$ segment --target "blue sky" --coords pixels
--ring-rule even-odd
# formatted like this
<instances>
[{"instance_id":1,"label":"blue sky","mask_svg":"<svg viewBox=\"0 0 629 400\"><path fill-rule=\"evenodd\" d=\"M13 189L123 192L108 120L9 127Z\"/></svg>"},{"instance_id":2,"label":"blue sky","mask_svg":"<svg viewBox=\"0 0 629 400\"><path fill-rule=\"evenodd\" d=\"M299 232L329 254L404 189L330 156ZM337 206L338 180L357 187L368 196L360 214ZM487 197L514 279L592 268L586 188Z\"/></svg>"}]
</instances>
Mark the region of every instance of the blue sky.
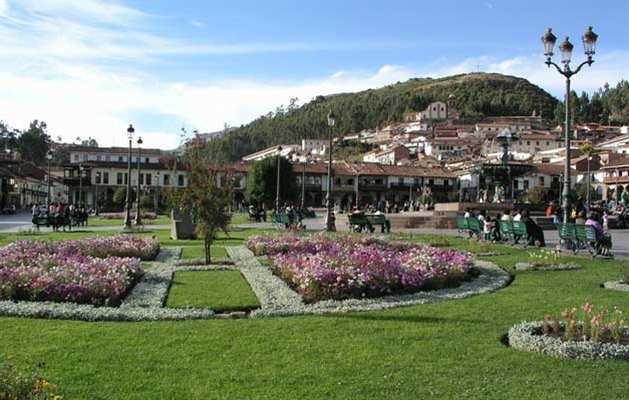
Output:
<instances>
[{"instance_id":1,"label":"blue sky","mask_svg":"<svg viewBox=\"0 0 629 400\"><path fill-rule=\"evenodd\" d=\"M130 1L52 0L22 1L0 0L0 118L15 128L25 128L32 118L47 121L51 135L71 142L75 137L94 137L102 145L123 145L127 124L132 122L148 147L171 148L179 144L181 127L205 132L246 123L297 96L301 105L319 94L364 90L419 76L437 77L473 71L496 72L525 77L559 98L564 84L561 76L545 67L539 38L550 25L559 38L569 35L575 46L574 61L584 60L580 38L589 24L600 35L596 63L573 78L573 89L591 92L608 81L612 85L629 75L629 1L308 1Z\"/></svg>"}]
</instances>

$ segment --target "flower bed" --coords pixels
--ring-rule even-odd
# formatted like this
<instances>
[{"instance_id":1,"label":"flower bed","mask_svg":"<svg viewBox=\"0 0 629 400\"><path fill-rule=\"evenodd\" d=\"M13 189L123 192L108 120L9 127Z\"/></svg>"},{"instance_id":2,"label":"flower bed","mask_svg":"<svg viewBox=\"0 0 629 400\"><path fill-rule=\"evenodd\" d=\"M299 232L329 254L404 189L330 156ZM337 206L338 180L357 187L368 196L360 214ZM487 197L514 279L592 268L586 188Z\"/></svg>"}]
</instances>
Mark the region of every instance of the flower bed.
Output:
<instances>
[{"instance_id":1,"label":"flower bed","mask_svg":"<svg viewBox=\"0 0 629 400\"><path fill-rule=\"evenodd\" d=\"M422 290L429 290L455 286L468 276L475 260L471 254L453 250L440 250L424 245L393 242L373 237L331 236L317 235L310 237L301 237L292 235L280 236L256 236L249 239L246 244L257 255L263 254L268 256L271 271L285 281L308 302L368 297L376 297L392 294L413 293Z\"/></svg>"},{"instance_id":2,"label":"flower bed","mask_svg":"<svg viewBox=\"0 0 629 400\"><path fill-rule=\"evenodd\" d=\"M17 241L0 249L0 300L70 302L84 304L117 306L142 274L140 259L153 259L159 250L159 245L155 240L137 238L129 236L114 236L112 237L93 237L75 241L39 241L31 240Z\"/></svg>"},{"instance_id":3,"label":"flower bed","mask_svg":"<svg viewBox=\"0 0 629 400\"><path fill-rule=\"evenodd\" d=\"M625 322L622 311L615 307L612 313L604 307L599 307L597 311L592 304L587 303L581 307L581 315L577 315L580 310L567 308L561 313L562 321L559 314L546 314L542 322L527 322L519 324L509 330L509 342L512 347L524 350L539 352L557 357L597 360L622 360L629 361L629 328L625 326ZM582 317L582 321L577 320Z\"/></svg>"},{"instance_id":4,"label":"flower bed","mask_svg":"<svg viewBox=\"0 0 629 400\"><path fill-rule=\"evenodd\" d=\"M612 281L608 282L604 282L603 287L607 289L625 292L629 292L629 284L623 283L623 281Z\"/></svg>"},{"instance_id":5,"label":"flower bed","mask_svg":"<svg viewBox=\"0 0 629 400\"><path fill-rule=\"evenodd\" d=\"M113 220L114 219L124 219L125 215L125 213L121 212L118 212L114 213L100 213L99 216L103 219ZM142 219L147 219L151 220L157 218L157 214L154 212L141 212L141 215L140 213Z\"/></svg>"}]
</instances>

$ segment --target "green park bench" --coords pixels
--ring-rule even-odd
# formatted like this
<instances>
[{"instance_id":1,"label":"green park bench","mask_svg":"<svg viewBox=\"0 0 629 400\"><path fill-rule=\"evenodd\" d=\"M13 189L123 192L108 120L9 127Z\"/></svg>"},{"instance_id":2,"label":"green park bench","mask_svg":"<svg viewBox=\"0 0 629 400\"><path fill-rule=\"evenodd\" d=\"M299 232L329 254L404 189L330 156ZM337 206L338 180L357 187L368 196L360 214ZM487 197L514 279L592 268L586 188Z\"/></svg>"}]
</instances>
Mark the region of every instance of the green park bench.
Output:
<instances>
[{"instance_id":1,"label":"green park bench","mask_svg":"<svg viewBox=\"0 0 629 400\"><path fill-rule=\"evenodd\" d=\"M529 240L527 231L525 223L521 221L507 221L499 220L499 226L502 237L511 242L512 245L518 244L519 240L523 238L524 247L528 246Z\"/></svg>"},{"instance_id":2,"label":"green park bench","mask_svg":"<svg viewBox=\"0 0 629 400\"><path fill-rule=\"evenodd\" d=\"M466 218L462 216L457 216L457 230L461 233L467 232L471 238L471 236L475 235L479 238L481 238L482 230L480 223L477 218L474 217Z\"/></svg>"},{"instance_id":3,"label":"green park bench","mask_svg":"<svg viewBox=\"0 0 629 400\"><path fill-rule=\"evenodd\" d=\"M366 217L368 221L371 225L372 227L378 225L380 225L382 234L386 231L388 234L390 231L391 226L390 221L384 216L386 215L366 215Z\"/></svg>"},{"instance_id":4,"label":"green park bench","mask_svg":"<svg viewBox=\"0 0 629 400\"><path fill-rule=\"evenodd\" d=\"M503 241L514 242L513 231L513 226L510 220L507 221L503 220L499 220L499 228L501 235Z\"/></svg>"},{"instance_id":5,"label":"green park bench","mask_svg":"<svg viewBox=\"0 0 629 400\"><path fill-rule=\"evenodd\" d=\"M277 225L278 228L285 228L290 226L291 222L288 214L283 213L277 214L273 213L275 214L271 214L271 221L272 223Z\"/></svg>"},{"instance_id":6,"label":"green park bench","mask_svg":"<svg viewBox=\"0 0 629 400\"><path fill-rule=\"evenodd\" d=\"M571 224L574 225L575 234L579 249L587 249L593 258L600 254L605 249L610 246L606 243L602 242L597 236L594 227L587 225L575 224Z\"/></svg>"},{"instance_id":7,"label":"green park bench","mask_svg":"<svg viewBox=\"0 0 629 400\"><path fill-rule=\"evenodd\" d=\"M354 215L348 214L348 218L350 229L350 231L355 232L362 232L364 229L374 233L375 229L367 216L363 215Z\"/></svg>"},{"instance_id":8,"label":"green park bench","mask_svg":"<svg viewBox=\"0 0 629 400\"><path fill-rule=\"evenodd\" d=\"M38 230L41 226L43 226L47 227L51 225L49 217L45 215L43 215L33 216L32 221L33 225L37 227Z\"/></svg>"},{"instance_id":9,"label":"green park bench","mask_svg":"<svg viewBox=\"0 0 629 400\"><path fill-rule=\"evenodd\" d=\"M515 245L520 238L524 239L523 240L523 246L526 247L528 246L530 241L526 226L526 224L522 221L510 221L513 227L514 243Z\"/></svg>"},{"instance_id":10,"label":"green park bench","mask_svg":"<svg viewBox=\"0 0 629 400\"><path fill-rule=\"evenodd\" d=\"M575 224L571 223L557 223L556 226L559 237L559 242L561 247L567 249L572 250L576 254L579 250L581 248L581 244L578 239L576 233Z\"/></svg>"}]
</instances>

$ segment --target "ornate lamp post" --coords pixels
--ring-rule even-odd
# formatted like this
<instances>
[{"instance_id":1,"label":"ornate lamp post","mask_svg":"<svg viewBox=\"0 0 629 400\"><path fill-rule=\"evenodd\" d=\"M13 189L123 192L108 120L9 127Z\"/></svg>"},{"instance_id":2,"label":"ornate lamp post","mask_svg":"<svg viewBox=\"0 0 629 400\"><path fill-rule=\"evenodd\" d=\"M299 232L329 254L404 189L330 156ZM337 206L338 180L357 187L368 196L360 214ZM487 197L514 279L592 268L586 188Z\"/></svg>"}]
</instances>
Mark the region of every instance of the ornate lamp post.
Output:
<instances>
[{"instance_id":1,"label":"ornate lamp post","mask_svg":"<svg viewBox=\"0 0 629 400\"><path fill-rule=\"evenodd\" d=\"M158 171L154 179L155 179L155 185L154 204L155 211L157 212L159 204L159 186L160 172Z\"/></svg>"},{"instance_id":2,"label":"ornate lamp post","mask_svg":"<svg viewBox=\"0 0 629 400\"><path fill-rule=\"evenodd\" d=\"M304 210L305 208L305 176L306 164L307 160L305 159L301 162L302 166L302 177L301 181L302 185L301 198L301 209Z\"/></svg>"},{"instance_id":3,"label":"ornate lamp post","mask_svg":"<svg viewBox=\"0 0 629 400\"><path fill-rule=\"evenodd\" d=\"M281 153L282 147L278 146L277 170L276 185L276 206L275 208L277 213L279 214L280 210L280 169Z\"/></svg>"},{"instance_id":4,"label":"ornate lamp post","mask_svg":"<svg viewBox=\"0 0 629 400\"><path fill-rule=\"evenodd\" d=\"M142 137L138 137L137 142L138 149L137 164L137 177L136 200L136 210L135 225L142 225L141 215L140 202L141 186L140 188L141 165L141 146L143 142L141 138Z\"/></svg>"},{"instance_id":5,"label":"ornate lamp post","mask_svg":"<svg viewBox=\"0 0 629 400\"><path fill-rule=\"evenodd\" d=\"M326 215L326 231L330 232L334 230L334 223L332 219L332 199L331 195L332 185L332 166L333 148L332 133L332 129L335 124L335 116L331 110L330 110L327 116L328 130L328 138L329 142L328 147L328 169L327 182L326 205L327 212Z\"/></svg>"},{"instance_id":6,"label":"ornate lamp post","mask_svg":"<svg viewBox=\"0 0 629 400\"><path fill-rule=\"evenodd\" d=\"M574 47L569 41L568 37L560 44L559 48L562 54L563 69L551 60L555 43L557 39L549 27L547 32L541 39L544 49L544 54L547 58L546 63L548 67L554 66L558 72L566 78L566 89L564 106L565 110L565 126L564 137L566 153L566 157L564 171L564 180L562 196L563 197L564 223L568 223L569 207L569 194L571 183L570 164L570 80L572 76L578 73L586 63L589 67L595 61L591 58L595 53L595 49L598 36L592 31L592 27L588 27L588 29L582 37L582 41L584 46L584 50L587 60L583 62L573 71L570 67L571 58Z\"/></svg>"},{"instance_id":7,"label":"ornate lamp post","mask_svg":"<svg viewBox=\"0 0 629 400\"><path fill-rule=\"evenodd\" d=\"M53 155L52 150L48 150L46 157L48 165L48 171L47 182L48 186L47 197L47 209L49 209L51 201L50 202L51 194L51 161L53 157Z\"/></svg>"},{"instance_id":8,"label":"ornate lamp post","mask_svg":"<svg viewBox=\"0 0 629 400\"><path fill-rule=\"evenodd\" d=\"M131 124L130 124L127 130L129 142L128 160L127 183L126 202L125 207L125 211L124 230L132 230L131 211L131 203L130 199L131 185L131 161L132 143L133 135L135 130Z\"/></svg>"},{"instance_id":9,"label":"ornate lamp post","mask_svg":"<svg viewBox=\"0 0 629 400\"><path fill-rule=\"evenodd\" d=\"M82 202L82 183L84 167L81 165L79 165L79 196L77 204L77 205L80 209L80 206Z\"/></svg>"}]
</instances>

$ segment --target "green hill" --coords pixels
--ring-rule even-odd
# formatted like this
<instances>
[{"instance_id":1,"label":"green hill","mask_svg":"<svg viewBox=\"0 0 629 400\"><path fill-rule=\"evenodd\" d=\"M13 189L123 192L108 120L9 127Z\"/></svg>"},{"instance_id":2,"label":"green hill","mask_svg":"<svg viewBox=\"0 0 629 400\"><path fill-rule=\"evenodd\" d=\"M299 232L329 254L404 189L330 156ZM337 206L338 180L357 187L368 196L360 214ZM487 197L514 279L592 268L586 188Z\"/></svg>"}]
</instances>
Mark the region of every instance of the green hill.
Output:
<instances>
[{"instance_id":1,"label":"green hill","mask_svg":"<svg viewBox=\"0 0 629 400\"><path fill-rule=\"evenodd\" d=\"M438 100L445 101L450 94L456 95L458 108L463 118L474 120L487 116L530 115L534 111L546 118L553 118L558 101L542 89L521 78L497 74L474 73L458 75L438 79L424 78L414 78L405 82L359 92L319 96L300 107L291 106L287 109L279 109L231 131L222 137L210 140L207 144L209 155L214 162L233 162L245 155L279 143L299 143L302 138L327 138L326 115L331 108L338 117L334 131L339 135L378 127L394 122L402 121L404 112L425 109L430 102Z\"/></svg>"}]
</instances>

